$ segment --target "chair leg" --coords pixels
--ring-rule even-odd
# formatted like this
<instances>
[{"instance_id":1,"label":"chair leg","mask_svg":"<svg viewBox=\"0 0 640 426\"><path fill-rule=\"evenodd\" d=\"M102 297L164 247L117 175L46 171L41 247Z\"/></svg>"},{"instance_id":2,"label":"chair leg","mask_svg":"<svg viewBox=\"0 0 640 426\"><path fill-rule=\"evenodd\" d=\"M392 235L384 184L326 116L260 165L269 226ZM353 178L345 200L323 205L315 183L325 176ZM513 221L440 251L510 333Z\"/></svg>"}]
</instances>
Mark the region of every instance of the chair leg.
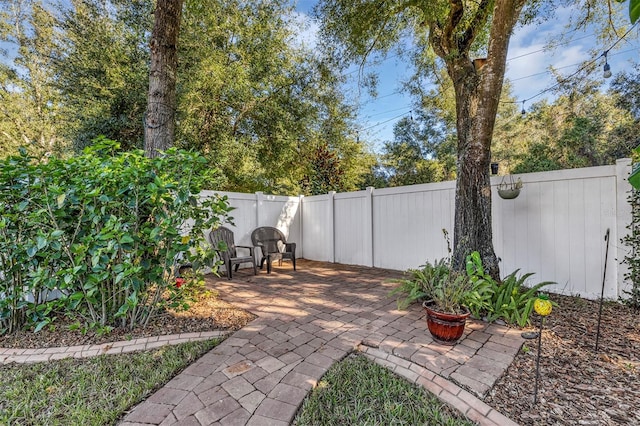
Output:
<instances>
[{"instance_id":1,"label":"chair leg","mask_svg":"<svg viewBox=\"0 0 640 426\"><path fill-rule=\"evenodd\" d=\"M232 278L231 262L229 261L227 261L225 267L226 265L227 276L228 280L231 280Z\"/></svg>"},{"instance_id":2,"label":"chair leg","mask_svg":"<svg viewBox=\"0 0 640 426\"><path fill-rule=\"evenodd\" d=\"M252 261L253 271L254 269L254 275L257 275L257 271L256 262L254 261Z\"/></svg>"},{"instance_id":3,"label":"chair leg","mask_svg":"<svg viewBox=\"0 0 640 426\"><path fill-rule=\"evenodd\" d=\"M271 256L269 255L267 255L267 273L270 274L272 265Z\"/></svg>"},{"instance_id":4,"label":"chair leg","mask_svg":"<svg viewBox=\"0 0 640 426\"><path fill-rule=\"evenodd\" d=\"M266 257L262 257L262 258L260 262L260 268L262 271L263 267Z\"/></svg>"},{"instance_id":5,"label":"chair leg","mask_svg":"<svg viewBox=\"0 0 640 426\"><path fill-rule=\"evenodd\" d=\"M296 271L296 259L294 255L292 258L294 271Z\"/></svg>"},{"instance_id":6,"label":"chair leg","mask_svg":"<svg viewBox=\"0 0 640 426\"><path fill-rule=\"evenodd\" d=\"M237 272L239 268L239 264L236 264L235 267L235 272Z\"/></svg>"}]
</instances>

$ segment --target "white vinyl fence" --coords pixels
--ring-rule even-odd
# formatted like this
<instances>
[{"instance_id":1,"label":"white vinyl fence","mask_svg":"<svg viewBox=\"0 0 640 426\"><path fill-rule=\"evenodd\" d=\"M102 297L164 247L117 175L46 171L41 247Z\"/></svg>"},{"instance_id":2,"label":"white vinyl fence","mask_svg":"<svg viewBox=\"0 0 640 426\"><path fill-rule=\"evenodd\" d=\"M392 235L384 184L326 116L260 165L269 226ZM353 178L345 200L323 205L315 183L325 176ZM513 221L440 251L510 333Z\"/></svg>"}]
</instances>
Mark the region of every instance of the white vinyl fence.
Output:
<instances>
[{"instance_id":1,"label":"white vinyl fence","mask_svg":"<svg viewBox=\"0 0 640 426\"><path fill-rule=\"evenodd\" d=\"M556 282L551 291L594 299L600 296L605 269L605 232L610 231L609 253L605 281L605 298L618 298L628 288L623 279L625 268L620 264L627 250L620 242L631 219L631 210L627 200L630 186L626 180L631 170L629 159L621 159L616 165L519 175L524 185L518 198L511 200L500 199L495 188L501 181L500 177L492 177L493 195L493 231L496 254L501 258L501 272L506 274L518 269L521 273L534 272L532 283L549 280ZM297 256L315 260L401 270L416 267L447 255L447 246L442 230L448 230L452 242L455 195L455 181L383 189L368 188L363 191L305 197L289 197L221 192L236 209L232 213L237 244L250 244L250 233L257 226L276 226L286 234L289 240L297 243Z\"/></svg>"}]
</instances>

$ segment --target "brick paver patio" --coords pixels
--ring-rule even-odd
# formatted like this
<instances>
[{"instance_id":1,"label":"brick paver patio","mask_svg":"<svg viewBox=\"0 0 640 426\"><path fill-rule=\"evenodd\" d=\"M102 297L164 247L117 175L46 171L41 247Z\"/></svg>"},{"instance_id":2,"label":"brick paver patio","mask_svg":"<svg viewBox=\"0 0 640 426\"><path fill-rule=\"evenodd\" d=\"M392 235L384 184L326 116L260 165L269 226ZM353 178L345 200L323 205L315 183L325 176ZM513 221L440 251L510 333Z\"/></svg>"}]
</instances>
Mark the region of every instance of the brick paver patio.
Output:
<instances>
[{"instance_id":1,"label":"brick paver patio","mask_svg":"<svg viewBox=\"0 0 640 426\"><path fill-rule=\"evenodd\" d=\"M290 263L285 263L268 275L263 271L256 276L245 270L235 274L232 281L210 278L209 283L226 300L258 315L257 319L237 332L189 367L146 401L134 408L121 425L147 424L216 425L289 425L306 395L334 362L357 350L413 382L421 385L480 424L505 426L516 424L477 398L485 395L510 364L523 342L519 331L475 321L468 322L463 339L456 346L444 346L434 342L430 336L420 307L415 306L406 311L398 311L395 300L387 296L394 285L387 280L400 276L398 272L371 268L300 261L298 271L293 272Z\"/></svg>"}]
</instances>

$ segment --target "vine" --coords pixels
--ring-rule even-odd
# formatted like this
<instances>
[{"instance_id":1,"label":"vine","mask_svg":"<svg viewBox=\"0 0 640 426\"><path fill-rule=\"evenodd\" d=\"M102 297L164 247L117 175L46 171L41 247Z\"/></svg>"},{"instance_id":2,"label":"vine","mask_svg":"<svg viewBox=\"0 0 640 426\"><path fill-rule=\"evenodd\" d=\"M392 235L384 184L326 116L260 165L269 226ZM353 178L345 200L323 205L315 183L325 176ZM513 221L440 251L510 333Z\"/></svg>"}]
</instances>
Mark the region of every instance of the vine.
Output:
<instances>
[{"instance_id":1,"label":"vine","mask_svg":"<svg viewBox=\"0 0 640 426\"><path fill-rule=\"evenodd\" d=\"M640 191L636 189L632 189L628 198L630 204L632 209L631 222L626 228L630 231L621 241L630 248L629 253L623 258L623 263L628 265L629 270L623 277L627 280L631 283L632 287L630 291L623 292L630 297L623 300L624 303L630 306L637 311L640 311ZM632 163L634 167L640 167L640 148L636 148L632 154Z\"/></svg>"}]
</instances>

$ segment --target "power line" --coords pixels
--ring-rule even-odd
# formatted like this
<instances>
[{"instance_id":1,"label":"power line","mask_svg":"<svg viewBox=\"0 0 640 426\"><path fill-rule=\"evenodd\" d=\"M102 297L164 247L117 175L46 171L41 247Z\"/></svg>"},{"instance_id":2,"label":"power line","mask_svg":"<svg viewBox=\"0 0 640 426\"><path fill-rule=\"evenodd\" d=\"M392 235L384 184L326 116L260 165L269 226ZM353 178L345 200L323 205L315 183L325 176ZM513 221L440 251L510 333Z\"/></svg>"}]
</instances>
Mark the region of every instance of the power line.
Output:
<instances>
[{"instance_id":1,"label":"power line","mask_svg":"<svg viewBox=\"0 0 640 426\"><path fill-rule=\"evenodd\" d=\"M361 131L365 131L379 126L383 124L385 124L391 121L396 119L407 115L407 112L404 113L399 115L398 115L381 122L380 122L365 128L359 130Z\"/></svg>"},{"instance_id":2,"label":"power line","mask_svg":"<svg viewBox=\"0 0 640 426\"><path fill-rule=\"evenodd\" d=\"M552 90L562 84L568 82L572 78L589 67L593 65L596 61L602 57L606 57L609 51L614 48L617 44L627 36L636 25L636 24L632 25L626 33L620 37L606 50L600 55L585 63L581 66L574 72L567 76L563 78L559 78L556 83L542 90L536 94L528 98L521 100L506 102L502 102L505 103L524 103L529 101L547 92ZM621 52L617 54L625 53Z\"/></svg>"},{"instance_id":3,"label":"power line","mask_svg":"<svg viewBox=\"0 0 640 426\"><path fill-rule=\"evenodd\" d=\"M366 118L370 118L376 116L398 111L403 110L408 110L406 109L412 110L412 107L408 106L403 106L405 107L398 108L391 110L389 110L378 113L368 115ZM405 111L405 113L407 112L411 112L409 111Z\"/></svg>"},{"instance_id":4,"label":"power line","mask_svg":"<svg viewBox=\"0 0 640 426\"><path fill-rule=\"evenodd\" d=\"M514 79L510 79L511 82L517 81L529 78L540 75L546 74L552 72L549 70L545 70L545 71L528 75L527 76L519 77ZM630 49L623 51L617 52L613 54L609 55L609 57L615 56L634 51L637 49L635 48L631 49ZM573 64L555 68L553 69L557 70L564 69L574 67L580 65L582 62L578 63ZM595 59L597 60L599 57Z\"/></svg>"},{"instance_id":5,"label":"power line","mask_svg":"<svg viewBox=\"0 0 640 426\"><path fill-rule=\"evenodd\" d=\"M533 54L542 52L547 50L547 48L543 48L537 50L520 55L513 57L507 59L507 62L524 57L529 56ZM562 46L567 45L576 41L595 36L593 35L595 34L591 34L581 37L569 40L565 42L559 44L556 46Z\"/></svg>"},{"instance_id":6,"label":"power line","mask_svg":"<svg viewBox=\"0 0 640 426\"><path fill-rule=\"evenodd\" d=\"M634 23L625 34L620 37L606 50L600 55L585 63L577 70L566 77L559 79L559 81L528 98L514 101L503 101L500 103L522 103L524 113L524 107L525 103L555 88L561 84L566 82L593 64L599 59L604 56L629 34L636 25ZM408 112L401 114L359 130L364 131L380 126L401 117L406 116ZM397 90L390 93L365 102L364 104L401 93ZM537 73L510 80L511 81L516 81L548 73L551 71L544 71L546 72ZM369 117L380 115L412 107L408 107L394 109L371 115ZM636 48L614 53L610 56L620 55L634 50ZM531 52L507 60L511 60L542 51L542 49L535 52ZM580 63L569 65L557 68L558 70L580 65ZM572 39L571 42L583 39L593 35L587 35L576 39ZM561 45L570 44L568 43L559 44ZM394 57L400 55L396 54Z\"/></svg>"}]
</instances>

